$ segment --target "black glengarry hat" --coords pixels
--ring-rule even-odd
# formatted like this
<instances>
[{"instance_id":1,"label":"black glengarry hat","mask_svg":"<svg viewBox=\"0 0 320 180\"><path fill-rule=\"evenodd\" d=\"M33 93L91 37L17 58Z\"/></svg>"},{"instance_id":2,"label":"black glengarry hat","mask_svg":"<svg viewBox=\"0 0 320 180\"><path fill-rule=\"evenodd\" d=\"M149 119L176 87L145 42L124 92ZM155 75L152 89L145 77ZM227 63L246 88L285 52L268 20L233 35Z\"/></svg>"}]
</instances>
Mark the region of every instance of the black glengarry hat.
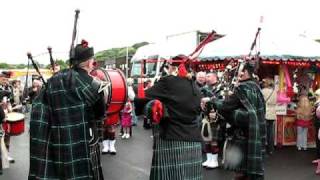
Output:
<instances>
[{"instance_id":1,"label":"black glengarry hat","mask_svg":"<svg viewBox=\"0 0 320 180\"><path fill-rule=\"evenodd\" d=\"M243 68L243 70L247 70L249 74L254 74L256 69L255 70L255 66L254 62L246 62Z\"/></svg>"},{"instance_id":2,"label":"black glengarry hat","mask_svg":"<svg viewBox=\"0 0 320 180\"><path fill-rule=\"evenodd\" d=\"M94 56L94 51L93 47L89 47L88 44L89 43L85 40L83 40L82 39L81 44L77 44L74 50L74 57L72 57L71 62L74 66L75 65L79 64L88 60Z\"/></svg>"}]
</instances>

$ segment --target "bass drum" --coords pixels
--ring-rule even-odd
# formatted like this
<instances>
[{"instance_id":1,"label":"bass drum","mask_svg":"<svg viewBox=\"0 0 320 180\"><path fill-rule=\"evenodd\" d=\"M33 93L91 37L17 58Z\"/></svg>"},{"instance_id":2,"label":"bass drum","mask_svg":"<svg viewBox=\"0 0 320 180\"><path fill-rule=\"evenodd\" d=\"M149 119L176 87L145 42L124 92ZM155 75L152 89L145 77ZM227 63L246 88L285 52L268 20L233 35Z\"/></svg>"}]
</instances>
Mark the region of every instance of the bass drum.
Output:
<instances>
[{"instance_id":1,"label":"bass drum","mask_svg":"<svg viewBox=\"0 0 320 180\"><path fill-rule=\"evenodd\" d=\"M107 102L106 101L107 109L107 117L104 122L105 126L108 125L113 125L117 124L120 118L120 112L124 107L127 101L128 97L128 90L125 76L124 75L119 69L103 69L99 68L99 69L94 70L91 74L96 77L97 77L101 80L111 82L110 86L109 87L109 93L107 98L106 96Z\"/></svg>"},{"instance_id":2,"label":"bass drum","mask_svg":"<svg viewBox=\"0 0 320 180\"><path fill-rule=\"evenodd\" d=\"M110 101L109 105L107 105L107 118L105 121L105 125L112 125L117 124L120 118L119 113L120 115L120 112L124 107L127 101L128 97L128 90L126 80L124 74L118 69L107 69L107 74L111 82Z\"/></svg>"}]
</instances>

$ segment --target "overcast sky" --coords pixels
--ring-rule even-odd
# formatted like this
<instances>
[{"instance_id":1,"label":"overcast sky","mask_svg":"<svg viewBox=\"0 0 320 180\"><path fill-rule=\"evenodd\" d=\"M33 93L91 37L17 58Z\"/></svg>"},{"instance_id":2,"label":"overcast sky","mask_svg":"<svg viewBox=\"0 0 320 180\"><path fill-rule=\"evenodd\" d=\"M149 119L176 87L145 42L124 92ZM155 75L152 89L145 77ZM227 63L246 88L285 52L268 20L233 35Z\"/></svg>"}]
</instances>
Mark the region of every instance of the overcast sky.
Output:
<instances>
[{"instance_id":1,"label":"overcast sky","mask_svg":"<svg viewBox=\"0 0 320 180\"><path fill-rule=\"evenodd\" d=\"M219 33L226 34L233 31L256 28L258 27L260 16L264 17L264 27L280 29L284 32L295 34L305 33L307 37L320 39L320 0L194 0L89 0L11 0L1 2L0 9L0 61L11 63L27 63L26 52L30 51L42 64L49 64L49 59L48 55L35 56L47 52L47 46L52 46L55 58L63 59L67 57L71 41L75 9L80 9L78 24L78 43L83 38L88 40L90 46L94 46L96 52L102 50L114 47L130 46L135 43L143 41L156 42L163 40L166 35L197 30L210 31L214 29Z\"/></svg>"}]
</instances>

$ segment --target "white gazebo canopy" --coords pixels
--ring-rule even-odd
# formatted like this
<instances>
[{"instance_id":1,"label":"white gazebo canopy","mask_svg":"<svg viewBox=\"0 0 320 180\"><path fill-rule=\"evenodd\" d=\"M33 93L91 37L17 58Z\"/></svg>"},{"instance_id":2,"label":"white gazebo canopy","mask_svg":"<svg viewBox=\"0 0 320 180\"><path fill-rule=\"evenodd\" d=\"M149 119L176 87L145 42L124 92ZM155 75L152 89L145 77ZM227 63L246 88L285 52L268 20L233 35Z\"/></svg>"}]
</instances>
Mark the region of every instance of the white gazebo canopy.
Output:
<instances>
[{"instance_id":1,"label":"white gazebo canopy","mask_svg":"<svg viewBox=\"0 0 320 180\"><path fill-rule=\"evenodd\" d=\"M262 58L276 60L296 59L303 60L303 59L314 60L320 59L320 43L317 42L311 39L309 39L301 35L294 35L289 32L280 32L279 30L261 29L260 33L260 37L257 38L256 51L251 52L255 55L255 52L260 51L260 55ZM257 29L253 29L246 31L234 31L233 33L229 33L224 37L212 42L206 46L204 48L200 56L201 59L216 59L235 58L239 58L244 56L248 56L250 51L251 45L254 39Z\"/></svg>"}]
</instances>

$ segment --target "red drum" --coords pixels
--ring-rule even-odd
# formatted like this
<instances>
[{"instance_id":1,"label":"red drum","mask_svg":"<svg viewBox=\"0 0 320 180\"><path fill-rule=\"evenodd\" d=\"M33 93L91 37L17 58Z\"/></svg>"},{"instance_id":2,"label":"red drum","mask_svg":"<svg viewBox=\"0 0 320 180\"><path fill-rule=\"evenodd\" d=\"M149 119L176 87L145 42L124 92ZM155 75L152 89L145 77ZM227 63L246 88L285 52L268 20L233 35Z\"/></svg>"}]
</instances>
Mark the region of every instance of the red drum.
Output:
<instances>
[{"instance_id":1,"label":"red drum","mask_svg":"<svg viewBox=\"0 0 320 180\"><path fill-rule=\"evenodd\" d=\"M24 114L15 112L12 112L7 114L7 118L6 122L3 123L3 127L6 133L12 136L16 136L22 134L24 131Z\"/></svg>"},{"instance_id":2,"label":"red drum","mask_svg":"<svg viewBox=\"0 0 320 180\"><path fill-rule=\"evenodd\" d=\"M107 106L107 118L105 121L105 125L113 125L118 123L119 119L119 114L122 109L123 109L128 97L127 86L126 80L124 74L118 69L100 69L102 68L94 70L91 74L97 77L101 80L105 80L106 81L111 82L111 86L109 86L109 93L107 99L108 99ZM102 70L103 74L101 72Z\"/></svg>"}]
</instances>

